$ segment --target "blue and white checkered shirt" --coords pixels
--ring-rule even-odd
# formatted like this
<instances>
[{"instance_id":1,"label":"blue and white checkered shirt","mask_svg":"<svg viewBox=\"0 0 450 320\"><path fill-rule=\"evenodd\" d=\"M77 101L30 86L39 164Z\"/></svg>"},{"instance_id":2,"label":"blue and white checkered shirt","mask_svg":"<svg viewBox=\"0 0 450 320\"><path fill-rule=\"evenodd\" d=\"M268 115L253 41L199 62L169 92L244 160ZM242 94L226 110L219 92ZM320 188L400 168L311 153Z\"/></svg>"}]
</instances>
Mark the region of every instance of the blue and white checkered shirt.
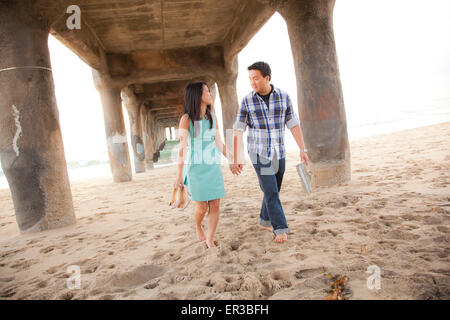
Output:
<instances>
[{"instance_id":1,"label":"blue and white checkered shirt","mask_svg":"<svg viewBox=\"0 0 450 320\"><path fill-rule=\"evenodd\" d=\"M280 89L274 86L269 101L269 109L261 97L254 91L244 97L238 111L235 123L234 122L233 129L245 131L247 126L249 127L247 138L248 146L247 148L249 152L254 152L267 159L272 159L273 153L276 152L278 160L286 157L286 153L284 141L285 131L285 125L290 129L301 123L294 111L291 100L288 94Z\"/></svg>"}]
</instances>

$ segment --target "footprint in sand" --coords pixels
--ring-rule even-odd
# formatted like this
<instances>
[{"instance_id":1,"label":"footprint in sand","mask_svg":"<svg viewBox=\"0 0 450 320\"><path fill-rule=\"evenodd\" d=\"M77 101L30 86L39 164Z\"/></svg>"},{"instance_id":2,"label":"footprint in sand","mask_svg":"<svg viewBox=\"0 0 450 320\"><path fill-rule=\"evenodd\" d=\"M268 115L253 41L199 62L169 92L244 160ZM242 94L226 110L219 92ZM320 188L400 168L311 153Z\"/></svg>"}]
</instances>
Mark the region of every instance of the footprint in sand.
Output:
<instances>
[{"instance_id":1,"label":"footprint in sand","mask_svg":"<svg viewBox=\"0 0 450 320\"><path fill-rule=\"evenodd\" d=\"M9 287L5 287L7 288L0 289L0 298L9 298L13 297L16 293L16 286L11 286Z\"/></svg>"},{"instance_id":2,"label":"footprint in sand","mask_svg":"<svg viewBox=\"0 0 450 320\"><path fill-rule=\"evenodd\" d=\"M318 217L318 216L322 216L324 213L324 211L322 210L316 210L312 212L312 215Z\"/></svg>"},{"instance_id":3,"label":"footprint in sand","mask_svg":"<svg viewBox=\"0 0 450 320\"><path fill-rule=\"evenodd\" d=\"M144 286L144 288L149 290L152 289L156 288L159 284L158 281L154 281L156 282L152 282Z\"/></svg>"},{"instance_id":4,"label":"footprint in sand","mask_svg":"<svg viewBox=\"0 0 450 320\"><path fill-rule=\"evenodd\" d=\"M450 228L449 228L445 226L439 226L437 227L436 227L439 232L444 233L448 233L450 232Z\"/></svg>"},{"instance_id":5,"label":"footprint in sand","mask_svg":"<svg viewBox=\"0 0 450 320\"><path fill-rule=\"evenodd\" d=\"M45 254L50 252L54 250L55 248L54 246L50 246L48 247L47 247L43 249L40 250L41 255L42 254Z\"/></svg>"},{"instance_id":6,"label":"footprint in sand","mask_svg":"<svg viewBox=\"0 0 450 320\"><path fill-rule=\"evenodd\" d=\"M105 279L105 283L109 283L114 286L123 288L139 286L147 282L163 275L166 271L164 267L156 265L143 265L139 266L128 272L114 274L110 276Z\"/></svg>"},{"instance_id":7,"label":"footprint in sand","mask_svg":"<svg viewBox=\"0 0 450 320\"><path fill-rule=\"evenodd\" d=\"M48 281L44 280L39 280L39 281L36 285L37 288L46 288L48 285Z\"/></svg>"},{"instance_id":8,"label":"footprint in sand","mask_svg":"<svg viewBox=\"0 0 450 320\"><path fill-rule=\"evenodd\" d=\"M423 221L425 224L434 225L439 225L443 224L443 217L439 215L435 215L431 216L427 216L423 217Z\"/></svg>"},{"instance_id":9,"label":"footprint in sand","mask_svg":"<svg viewBox=\"0 0 450 320\"><path fill-rule=\"evenodd\" d=\"M65 264L61 264L61 265L51 267L46 270L47 273L50 274L54 274L58 271L61 270L65 270L64 265L65 267Z\"/></svg>"},{"instance_id":10,"label":"footprint in sand","mask_svg":"<svg viewBox=\"0 0 450 320\"><path fill-rule=\"evenodd\" d=\"M68 292L67 292L59 296L58 299L63 300L72 300L74 296L74 293L70 291Z\"/></svg>"},{"instance_id":11,"label":"footprint in sand","mask_svg":"<svg viewBox=\"0 0 450 320\"><path fill-rule=\"evenodd\" d=\"M399 230L392 230L385 234L384 237L387 239L409 240L416 240L420 238L420 235L414 234L412 233Z\"/></svg>"},{"instance_id":12,"label":"footprint in sand","mask_svg":"<svg viewBox=\"0 0 450 320\"><path fill-rule=\"evenodd\" d=\"M20 249L10 250L6 252L1 254L0 257L1 258L5 258L11 256L13 256L17 254L25 251L27 249L24 248Z\"/></svg>"},{"instance_id":13,"label":"footprint in sand","mask_svg":"<svg viewBox=\"0 0 450 320\"><path fill-rule=\"evenodd\" d=\"M32 265L38 261L36 260L29 260L22 259L18 260L11 265L10 264L10 268L22 270L26 270L27 269Z\"/></svg>"},{"instance_id":14,"label":"footprint in sand","mask_svg":"<svg viewBox=\"0 0 450 320\"><path fill-rule=\"evenodd\" d=\"M0 278L0 283L7 283L12 281L16 278L12 277L3 277L5 278Z\"/></svg>"},{"instance_id":15,"label":"footprint in sand","mask_svg":"<svg viewBox=\"0 0 450 320\"><path fill-rule=\"evenodd\" d=\"M308 257L305 255L300 253L296 253L291 255L293 258L294 256L296 260L300 260L301 261L306 259Z\"/></svg>"},{"instance_id":16,"label":"footprint in sand","mask_svg":"<svg viewBox=\"0 0 450 320\"><path fill-rule=\"evenodd\" d=\"M319 275L322 275L326 273L326 269L323 267L319 267L317 268L301 269L295 273L295 278L300 279L310 278L315 277Z\"/></svg>"},{"instance_id":17,"label":"footprint in sand","mask_svg":"<svg viewBox=\"0 0 450 320\"><path fill-rule=\"evenodd\" d=\"M169 242L171 243L181 243L185 242L185 237L180 237L175 239L171 241Z\"/></svg>"},{"instance_id":18,"label":"footprint in sand","mask_svg":"<svg viewBox=\"0 0 450 320\"><path fill-rule=\"evenodd\" d=\"M335 238L338 234L338 232L334 231L335 230L328 229L327 232L328 232L334 236Z\"/></svg>"}]
</instances>

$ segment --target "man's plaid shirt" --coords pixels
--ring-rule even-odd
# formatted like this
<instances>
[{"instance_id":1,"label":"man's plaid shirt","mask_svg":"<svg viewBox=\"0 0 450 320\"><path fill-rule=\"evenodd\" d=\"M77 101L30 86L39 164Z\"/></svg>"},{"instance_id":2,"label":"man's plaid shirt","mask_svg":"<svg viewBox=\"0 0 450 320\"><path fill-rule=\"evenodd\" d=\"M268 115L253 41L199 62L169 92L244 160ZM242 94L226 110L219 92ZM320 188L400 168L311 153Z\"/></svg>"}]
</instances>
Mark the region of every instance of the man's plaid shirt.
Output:
<instances>
[{"instance_id":1,"label":"man's plaid shirt","mask_svg":"<svg viewBox=\"0 0 450 320\"><path fill-rule=\"evenodd\" d=\"M245 131L247 126L249 127L247 138L249 152L254 152L267 159L272 159L273 154L276 150L278 160L286 157L286 152L284 143L285 125L290 129L295 126L301 123L294 111L291 100L288 94L280 89L274 86L269 101L269 109L266 105L262 98L254 91L244 97L238 111L235 123L234 122L233 129Z\"/></svg>"}]
</instances>

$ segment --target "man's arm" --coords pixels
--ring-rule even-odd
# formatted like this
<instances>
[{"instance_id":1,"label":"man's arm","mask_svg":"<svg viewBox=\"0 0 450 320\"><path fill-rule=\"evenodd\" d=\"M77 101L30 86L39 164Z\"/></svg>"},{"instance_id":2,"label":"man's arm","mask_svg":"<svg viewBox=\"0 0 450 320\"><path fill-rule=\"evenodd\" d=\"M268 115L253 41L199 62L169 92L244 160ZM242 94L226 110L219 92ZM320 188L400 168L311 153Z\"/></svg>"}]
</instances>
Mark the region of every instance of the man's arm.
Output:
<instances>
[{"instance_id":1,"label":"man's arm","mask_svg":"<svg viewBox=\"0 0 450 320\"><path fill-rule=\"evenodd\" d=\"M305 145L303 137L303 134L300 125L293 126L290 130L300 150L300 161L305 161L308 166L309 163L309 158L307 154L307 150L305 149Z\"/></svg>"},{"instance_id":2,"label":"man's arm","mask_svg":"<svg viewBox=\"0 0 450 320\"><path fill-rule=\"evenodd\" d=\"M303 137L303 134L300 125L295 125L294 127L290 128L290 130L300 150L305 150L305 145Z\"/></svg>"}]
</instances>

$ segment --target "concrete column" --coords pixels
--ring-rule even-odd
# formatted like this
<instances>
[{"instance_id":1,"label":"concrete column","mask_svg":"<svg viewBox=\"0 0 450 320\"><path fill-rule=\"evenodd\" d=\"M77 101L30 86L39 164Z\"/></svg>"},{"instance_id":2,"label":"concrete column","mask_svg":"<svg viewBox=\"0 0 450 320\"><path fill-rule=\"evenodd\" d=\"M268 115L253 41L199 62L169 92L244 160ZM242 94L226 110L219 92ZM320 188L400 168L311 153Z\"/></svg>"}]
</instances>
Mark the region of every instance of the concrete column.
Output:
<instances>
[{"instance_id":1,"label":"concrete column","mask_svg":"<svg viewBox=\"0 0 450 320\"><path fill-rule=\"evenodd\" d=\"M299 1L293 0L275 0L270 2L280 13L284 18L287 24L294 61L297 80L299 115L306 145L312 164L314 175L314 184L320 186L331 185L349 181L351 177L350 154L346 118L336 52L333 28L333 18L334 0Z\"/></svg>"},{"instance_id":2,"label":"concrete column","mask_svg":"<svg viewBox=\"0 0 450 320\"><path fill-rule=\"evenodd\" d=\"M153 117L150 110L145 110L145 122L144 120L145 126L144 125L145 131L144 139L145 147L145 156L146 168L148 169L152 169L154 168L153 159L153 149L154 151L153 142L153 138L151 126L152 118Z\"/></svg>"},{"instance_id":3,"label":"concrete column","mask_svg":"<svg viewBox=\"0 0 450 320\"><path fill-rule=\"evenodd\" d=\"M49 53L47 44L49 31L48 22L31 10L25 1L0 1L0 37L2 41L0 48L0 116L0 149L1 165L9 185L19 230L23 233L57 228L71 225L76 222L61 133Z\"/></svg>"},{"instance_id":4,"label":"concrete column","mask_svg":"<svg viewBox=\"0 0 450 320\"><path fill-rule=\"evenodd\" d=\"M154 149L156 151L153 158L155 163L156 162L157 162L160 156L160 152L162 149L162 144L163 140L162 136L162 132L160 124L156 121L154 121L155 129Z\"/></svg>"},{"instance_id":5,"label":"concrete column","mask_svg":"<svg viewBox=\"0 0 450 320\"><path fill-rule=\"evenodd\" d=\"M158 131L157 122L155 118L157 114L153 111L149 113L151 114L149 126L150 126L150 133L152 144L152 155L153 162L157 162L158 161L159 153L159 147L157 139L158 139Z\"/></svg>"},{"instance_id":6,"label":"concrete column","mask_svg":"<svg viewBox=\"0 0 450 320\"><path fill-rule=\"evenodd\" d=\"M212 97L212 108L215 113L215 107L216 91L216 83L214 82L211 87L210 90Z\"/></svg>"},{"instance_id":7,"label":"concrete column","mask_svg":"<svg viewBox=\"0 0 450 320\"><path fill-rule=\"evenodd\" d=\"M239 105L237 94L236 85L238 62L237 57L236 57L232 66L233 70L234 71L225 73L222 77L218 79L217 84L218 89L221 102L224 138L226 142L226 130L232 129L237 113Z\"/></svg>"},{"instance_id":8,"label":"concrete column","mask_svg":"<svg viewBox=\"0 0 450 320\"><path fill-rule=\"evenodd\" d=\"M210 91L212 98L212 103L211 108L213 112L216 112L215 107L215 103L216 93L216 82L211 80L207 81L206 81Z\"/></svg>"},{"instance_id":9,"label":"concrete column","mask_svg":"<svg viewBox=\"0 0 450 320\"><path fill-rule=\"evenodd\" d=\"M159 124L160 132L160 145L159 150L162 151L164 149L167 138L166 139L165 127L163 125Z\"/></svg>"},{"instance_id":10,"label":"concrete column","mask_svg":"<svg viewBox=\"0 0 450 320\"><path fill-rule=\"evenodd\" d=\"M110 162L110 166L114 182L124 182L132 180L132 173L124 120L122 111L121 94L121 89L111 83L106 75L101 74L96 70L92 68L94 83L100 95L102 103L103 112L108 152Z\"/></svg>"},{"instance_id":11,"label":"concrete column","mask_svg":"<svg viewBox=\"0 0 450 320\"><path fill-rule=\"evenodd\" d=\"M141 119L141 111L140 113L141 104L140 99L138 99L130 88L126 87L127 88L122 89L122 100L127 110L129 118L130 124L130 133L134 159L135 169L136 173L145 172L145 157L144 146L142 136L143 133Z\"/></svg>"},{"instance_id":12,"label":"concrete column","mask_svg":"<svg viewBox=\"0 0 450 320\"><path fill-rule=\"evenodd\" d=\"M165 137L164 127L163 126L159 124L159 132L160 148L159 146L160 150L162 149L161 146Z\"/></svg>"}]
</instances>

